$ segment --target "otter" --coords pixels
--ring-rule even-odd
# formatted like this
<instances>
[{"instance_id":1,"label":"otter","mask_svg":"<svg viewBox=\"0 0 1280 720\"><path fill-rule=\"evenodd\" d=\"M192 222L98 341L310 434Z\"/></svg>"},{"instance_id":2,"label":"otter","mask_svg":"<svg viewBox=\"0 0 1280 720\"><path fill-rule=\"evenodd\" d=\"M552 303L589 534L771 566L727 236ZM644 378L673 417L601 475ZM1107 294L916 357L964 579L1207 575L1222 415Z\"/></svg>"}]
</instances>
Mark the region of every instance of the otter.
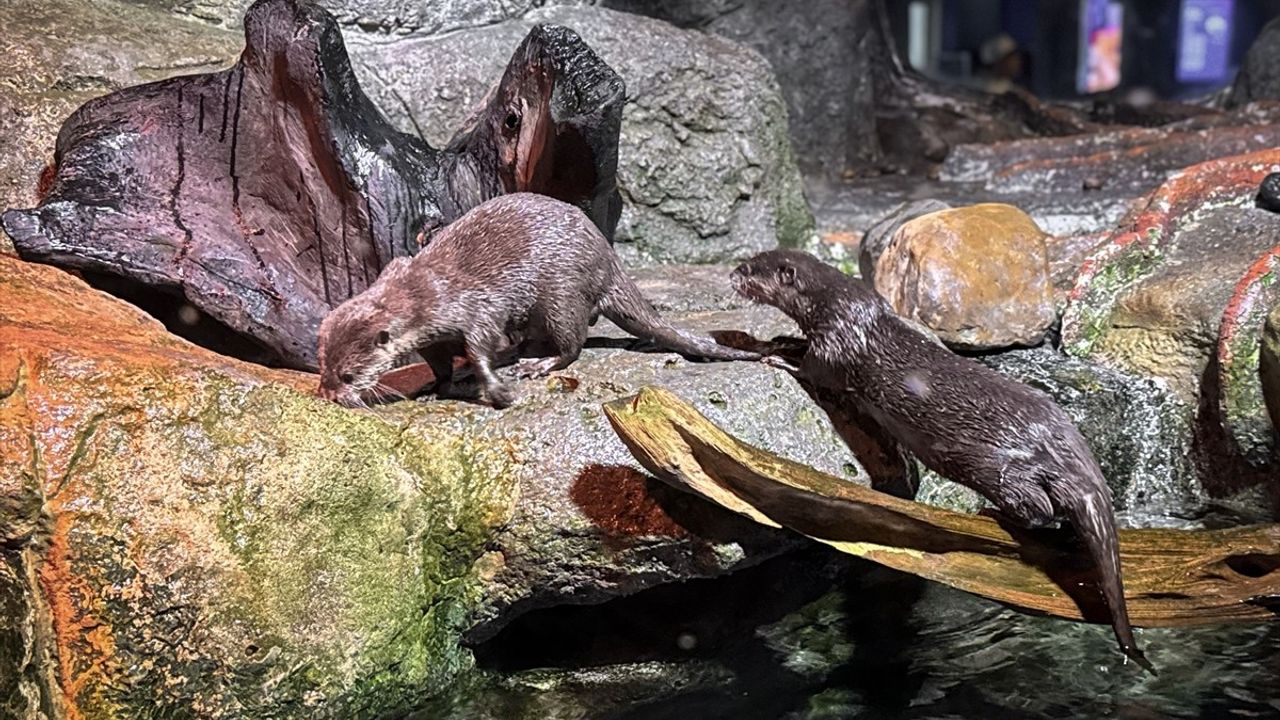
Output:
<instances>
[{"instance_id":1,"label":"otter","mask_svg":"<svg viewBox=\"0 0 1280 720\"><path fill-rule=\"evenodd\" d=\"M803 252L778 250L758 254L731 272L734 290L749 300L777 307L796 322L810 343L797 371L814 384L839 393L877 421L927 467L980 493L1015 524L1034 529L1065 518L1082 538L1100 574L1100 587L1110 612L1114 633L1124 654L1152 673L1154 669L1135 642L1125 602L1111 494L1096 460L1072 420L1047 394L1012 380L975 361L954 354L909 328L880 296L864 284Z\"/></svg>"},{"instance_id":2,"label":"otter","mask_svg":"<svg viewBox=\"0 0 1280 720\"><path fill-rule=\"evenodd\" d=\"M759 354L718 345L713 339L674 327L661 317L622 268L617 255L596 225L576 206L542 195L514 192L483 202L441 230L416 257L394 259L367 290L339 306L323 319L319 333L320 395L349 406L362 404L362 392L382 393L377 379L409 353L420 350L436 376L438 396L449 391L454 353L465 351L480 384L483 399L500 408L512 404L515 393L494 374L494 367L510 355L534 354L518 363L517 375L534 378L568 366L580 356L592 319L600 313L629 333L687 356L718 360L758 360Z\"/></svg>"}]
</instances>

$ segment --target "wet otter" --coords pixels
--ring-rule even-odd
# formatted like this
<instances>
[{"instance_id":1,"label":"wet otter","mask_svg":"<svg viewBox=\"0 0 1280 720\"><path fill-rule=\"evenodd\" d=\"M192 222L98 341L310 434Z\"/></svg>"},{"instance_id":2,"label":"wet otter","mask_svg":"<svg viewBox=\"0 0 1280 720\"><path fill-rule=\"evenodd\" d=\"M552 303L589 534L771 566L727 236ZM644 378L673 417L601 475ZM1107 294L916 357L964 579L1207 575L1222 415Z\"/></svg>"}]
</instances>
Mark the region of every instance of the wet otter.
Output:
<instances>
[{"instance_id":1,"label":"wet otter","mask_svg":"<svg viewBox=\"0 0 1280 720\"><path fill-rule=\"evenodd\" d=\"M484 398L499 408L512 403L513 391L499 380L492 369L505 354L520 351L543 356L521 362L519 373L536 377L567 366L579 357L592 318L599 312L630 333L686 355L719 360L757 360L760 355L719 345L713 339L673 327L644 299L601 232L579 208L547 196L517 192L486 201L443 229L415 258L392 261L369 289L339 306L324 319L319 332L320 394L350 406L360 404L362 391L378 392L377 380L403 356L420 348L438 379L438 392L449 387L453 353L465 349L480 383Z\"/></svg>"},{"instance_id":2,"label":"wet otter","mask_svg":"<svg viewBox=\"0 0 1280 720\"><path fill-rule=\"evenodd\" d=\"M1135 642L1125 603L1110 490L1087 444L1067 415L1044 393L1007 378L977 362L954 354L908 328L874 290L807 254L795 251L769 251L755 256L731 273L736 292L751 300L776 306L796 321L810 342L799 371L814 384L842 393L879 422L925 465L946 477L978 491L1014 522L1031 529L1065 517L1086 544L1101 575L1101 588L1111 614L1114 632L1124 653L1146 669L1155 672Z\"/></svg>"}]
</instances>

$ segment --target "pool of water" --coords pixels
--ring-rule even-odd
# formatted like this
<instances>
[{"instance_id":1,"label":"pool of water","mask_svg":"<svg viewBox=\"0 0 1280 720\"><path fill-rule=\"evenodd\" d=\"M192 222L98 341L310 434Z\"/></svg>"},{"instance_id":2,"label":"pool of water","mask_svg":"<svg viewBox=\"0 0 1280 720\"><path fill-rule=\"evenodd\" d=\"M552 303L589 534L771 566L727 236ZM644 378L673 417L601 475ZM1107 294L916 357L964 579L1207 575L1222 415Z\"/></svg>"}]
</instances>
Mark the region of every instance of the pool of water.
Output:
<instances>
[{"instance_id":1,"label":"pool of water","mask_svg":"<svg viewBox=\"0 0 1280 720\"><path fill-rule=\"evenodd\" d=\"M413 716L472 718L611 718L631 720L705 718L822 720L844 718L1280 718L1280 623L1139 630L1139 639L1160 675L1150 676L1119 654L1109 627L1024 615L981 598L815 547L726 578L662 587L596 607L550 609L529 614L475 652L480 670L466 689Z\"/></svg>"}]
</instances>

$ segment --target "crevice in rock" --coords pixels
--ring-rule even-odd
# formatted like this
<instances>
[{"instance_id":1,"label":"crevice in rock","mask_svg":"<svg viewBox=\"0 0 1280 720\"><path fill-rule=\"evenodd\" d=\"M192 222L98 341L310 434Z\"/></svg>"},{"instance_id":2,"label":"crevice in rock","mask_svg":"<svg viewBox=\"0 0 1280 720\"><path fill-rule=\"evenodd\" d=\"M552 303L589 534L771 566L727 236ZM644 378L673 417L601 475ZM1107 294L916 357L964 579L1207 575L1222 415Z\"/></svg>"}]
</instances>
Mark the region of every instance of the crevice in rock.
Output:
<instances>
[{"instance_id":1,"label":"crevice in rock","mask_svg":"<svg viewBox=\"0 0 1280 720\"><path fill-rule=\"evenodd\" d=\"M79 271L79 275L92 287L129 302L162 323L169 331L188 341L218 353L246 361L271 367L289 367L275 352L250 336L236 331L190 303L181 292L174 294L157 293L155 288L142 285L117 276L90 271Z\"/></svg>"}]
</instances>

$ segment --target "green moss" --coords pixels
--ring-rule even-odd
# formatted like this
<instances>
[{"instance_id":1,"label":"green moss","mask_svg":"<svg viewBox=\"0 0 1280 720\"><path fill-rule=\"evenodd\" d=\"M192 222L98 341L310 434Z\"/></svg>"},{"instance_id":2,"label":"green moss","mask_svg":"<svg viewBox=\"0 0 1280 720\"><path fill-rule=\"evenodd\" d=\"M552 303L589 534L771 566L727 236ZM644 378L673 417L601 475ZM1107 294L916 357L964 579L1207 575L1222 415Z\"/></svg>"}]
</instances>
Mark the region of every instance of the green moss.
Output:
<instances>
[{"instance_id":1,"label":"green moss","mask_svg":"<svg viewBox=\"0 0 1280 720\"><path fill-rule=\"evenodd\" d=\"M1085 357L1093 350L1109 328L1112 310L1121 292L1152 272L1160 265L1164 256L1158 247L1134 248L1104 266L1093 279L1085 296L1074 304L1075 317L1064 322L1079 328L1074 341L1065 344L1064 348L1068 353ZM1153 228L1147 235L1153 243L1159 238L1159 232Z\"/></svg>"},{"instance_id":2,"label":"green moss","mask_svg":"<svg viewBox=\"0 0 1280 720\"><path fill-rule=\"evenodd\" d=\"M480 583L471 569L510 500L514 475L506 446L461 431L465 425L423 416L422 426L395 424L367 412L347 410L280 387L249 389L218 378L203 378L199 389L173 412L156 407L154 421L122 433L112 418L102 422L94 442L98 463L82 468L101 503L124 505L80 520L94 544L77 546L77 560L86 568L108 568L114 580L99 587L143 587L147 602L107 597L99 619L111 628L119 662L125 667L148 661L127 689L110 696L124 708L160 708L166 717L195 716L203 705L265 718L373 717L417 704L471 666L471 657L457 642L467 618L479 601ZM180 658L157 650L176 625L198 627L202 640ZM130 558L171 556L174 578L144 576ZM123 498L130 486L147 493L162 482L175 490L162 504L146 499L140 509ZM180 608L171 618L148 614L165 607ZM79 429L87 438L97 419ZM72 455L89 458L90 448Z\"/></svg>"}]
</instances>

